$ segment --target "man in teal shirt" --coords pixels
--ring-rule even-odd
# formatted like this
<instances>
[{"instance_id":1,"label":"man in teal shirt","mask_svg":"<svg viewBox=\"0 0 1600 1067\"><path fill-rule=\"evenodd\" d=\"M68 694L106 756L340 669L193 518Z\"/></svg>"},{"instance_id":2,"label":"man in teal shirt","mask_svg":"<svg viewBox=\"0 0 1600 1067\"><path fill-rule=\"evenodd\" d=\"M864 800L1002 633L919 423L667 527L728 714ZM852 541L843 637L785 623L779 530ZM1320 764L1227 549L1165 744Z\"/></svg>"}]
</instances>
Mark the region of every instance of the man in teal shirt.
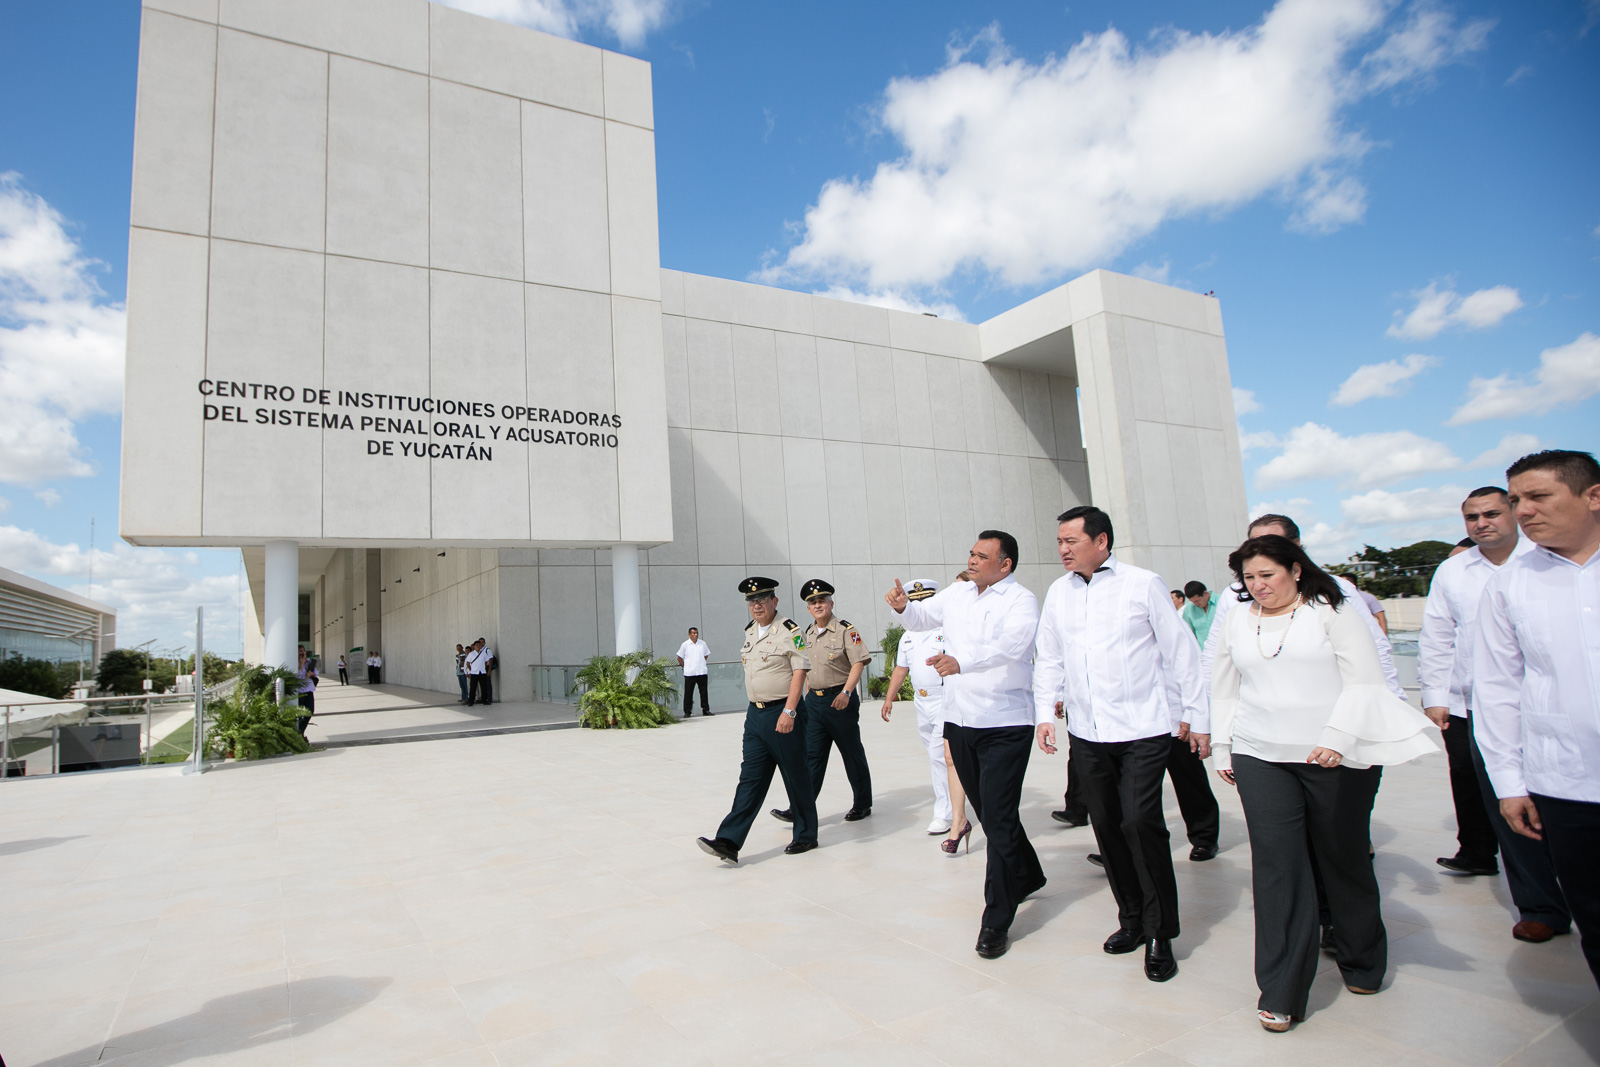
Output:
<instances>
[{"instance_id":1,"label":"man in teal shirt","mask_svg":"<svg viewBox=\"0 0 1600 1067\"><path fill-rule=\"evenodd\" d=\"M1211 627L1217 615L1217 609L1212 600L1211 594L1203 583L1198 581L1189 581L1184 588L1184 595L1187 602L1179 614L1195 635L1201 647L1204 648Z\"/></svg>"}]
</instances>

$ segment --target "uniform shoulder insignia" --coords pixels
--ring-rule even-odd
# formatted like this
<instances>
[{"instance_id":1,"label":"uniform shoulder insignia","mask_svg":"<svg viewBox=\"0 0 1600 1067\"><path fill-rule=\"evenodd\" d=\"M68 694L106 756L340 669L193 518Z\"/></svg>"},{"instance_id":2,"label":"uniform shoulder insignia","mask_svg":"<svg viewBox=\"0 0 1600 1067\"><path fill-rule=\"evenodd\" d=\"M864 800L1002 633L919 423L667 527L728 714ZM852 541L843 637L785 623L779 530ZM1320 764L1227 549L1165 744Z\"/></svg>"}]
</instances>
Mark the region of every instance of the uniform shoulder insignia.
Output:
<instances>
[{"instance_id":1,"label":"uniform shoulder insignia","mask_svg":"<svg viewBox=\"0 0 1600 1067\"><path fill-rule=\"evenodd\" d=\"M841 618L839 621L841 628L848 630L853 628L851 623L847 620Z\"/></svg>"},{"instance_id":2,"label":"uniform shoulder insignia","mask_svg":"<svg viewBox=\"0 0 1600 1067\"><path fill-rule=\"evenodd\" d=\"M785 627L791 631L800 629L799 628L796 623L789 619L785 618L784 623Z\"/></svg>"},{"instance_id":3,"label":"uniform shoulder insignia","mask_svg":"<svg viewBox=\"0 0 1600 1067\"><path fill-rule=\"evenodd\" d=\"M795 623L791 620L785 618L784 623L786 627L791 633L791 639L797 651L805 652L805 639L803 634Z\"/></svg>"}]
</instances>

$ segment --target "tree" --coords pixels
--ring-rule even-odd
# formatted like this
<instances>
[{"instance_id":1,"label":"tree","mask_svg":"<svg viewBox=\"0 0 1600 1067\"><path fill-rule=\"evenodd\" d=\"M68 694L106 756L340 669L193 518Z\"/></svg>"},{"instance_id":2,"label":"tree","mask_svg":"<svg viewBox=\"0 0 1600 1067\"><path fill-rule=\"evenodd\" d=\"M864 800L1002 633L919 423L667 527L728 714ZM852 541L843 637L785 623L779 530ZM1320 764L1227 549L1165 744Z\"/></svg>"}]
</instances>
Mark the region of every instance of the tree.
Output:
<instances>
[{"instance_id":1,"label":"tree","mask_svg":"<svg viewBox=\"0 0 1600 1067\"><path fill-rule=\"evenodd\" d=\"M1427 540L1386 551L1367 544L1346 563L1332 566L1328 570L1349 578L1360 588L1379 598L1399 596L1423 596L1427 594L1434 570L1448 557L1454 545L1440 541Z\"/></svg>"},{"instance_id":2,"label":"tree","mask_svg":"<svg viewBox=\"0 0 1600 1067\"><path fill-rule=\"evenodd\" d=\"M65 696L68 690L62 683L56 665L44 659L29 658L25 659L18 653L12 653L0 662L0 688L39 696L45 699L55 700Z\"/></svg>"},{"instance_id":3,"label":"tree","mask_svg":"<svg viewBox=\"0 0 1600 1067\"><path fill-rule=\"evenodd\" d=\"M145 652L135 649L112 649L103 656L96 674L96 682L100 689L119 695L143 693L143 682L151 663L149 655Z\"/></svg>"},{"instance_id":4,"label":"tree","mask_svg":"<svg viewBox=\"0 0 1600 1067\"><path fill-rule=\"evenodd\" d=\"M228 661L208 650L204 655L204 685L212 686L236 676L244 665L242 661ZM192 674L194 667L194 657L192 653L180 664L182 673Z\"/></svg>"}]
</instances>

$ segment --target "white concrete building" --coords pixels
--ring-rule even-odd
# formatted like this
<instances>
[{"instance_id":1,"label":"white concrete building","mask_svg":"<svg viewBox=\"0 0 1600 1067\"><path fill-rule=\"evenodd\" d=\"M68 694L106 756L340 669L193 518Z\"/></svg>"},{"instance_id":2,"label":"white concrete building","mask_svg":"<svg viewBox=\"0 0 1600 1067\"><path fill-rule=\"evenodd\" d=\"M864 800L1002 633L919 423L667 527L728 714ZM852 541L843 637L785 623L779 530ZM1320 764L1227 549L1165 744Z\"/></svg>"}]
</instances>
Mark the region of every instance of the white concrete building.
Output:
<instances>
[{"instance_id":1,"label":"white concrete building","mask_svg":"<svg viewBox=\"0 0 1600 1067\"><path fill-rule=\"evenodd\" d=\"M977 325L661 269L658 255L650 66L632 58L412 0L146 0L142 30L130 264L122 535L135 544L242 546L270 660L292 657L299 596L308 600L304 631L327 658L357 647L383 651L387 681L453 692L452 646L484 635L499 651L501 693L526 698L530 663L572 663L639 642L666 654L697 624L719 658L730 657L745 614L735 583L750 572L777 577L792 615L800 582L817 575L837 585L839 611L877 637L892 577L953 577L979 528L1008 529L1021 543L1020 579L1040 593L1056 575L1054 516L1075 503L1096 502L1114 516L1120 554L1167 577L1216 583L1247 516L1220 311L1215 299L1099 270Z\"/></svg>"}]
</instances>

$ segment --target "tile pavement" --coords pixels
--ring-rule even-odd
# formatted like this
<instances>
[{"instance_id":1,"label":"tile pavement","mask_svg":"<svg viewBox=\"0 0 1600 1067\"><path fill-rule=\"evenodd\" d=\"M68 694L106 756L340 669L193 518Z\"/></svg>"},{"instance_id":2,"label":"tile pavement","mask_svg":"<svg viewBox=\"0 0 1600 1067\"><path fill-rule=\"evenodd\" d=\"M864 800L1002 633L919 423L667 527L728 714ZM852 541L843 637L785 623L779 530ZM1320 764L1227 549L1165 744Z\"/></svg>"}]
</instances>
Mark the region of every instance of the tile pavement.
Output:
<instances>
[{"instance_id":1,"label":"tile pavement","mask_svg":"<svg viewBox=\"0 0 1600 1067\"><path fill-rule=\"evenodd\" d=\"M183 777L163 769L0 784L0 1053L12 1067L113 1063L126 1067L178 1064L731 1064L916 1065L1062 1062L1150 1067L1269 1064L1583 1064L1600 1057L1600 998L1571 936L1540 947L1515 943L1502 881L1451 877L1432 863L1455 845L1443 757L1386 772L1373 830L1391 940L1391 976L1379 997L1351 997L1326 963L1312 995L1313 1017L1288 1035L1267 1035L1255 1025L1249 851L1236 798L1222 786L1224 853L1212 863L1189 864L1179 831L1174 839L1184 923L1178 979L1160 986L1143 980L1138 956L1108 957L1098 949L1116 917L1102 874L1084 861L1093 835L1050 822L1065 771L1059 757L1033 756L1023 810L1051 883L1019 913L1012 952L990 963L973 954L985 854L980 831L971 854L948 858L924 832L932 802L913 722L904 713L891 724L863 719L878 800L870 820L843 824L849 789L836 765L821 800L823 849L785 857L786 826L760 819L737 869L726 869L696 849L694 836L712 833L733 794L743 716L721 715L650 732L602 734L570 730L339 749Z\"/></svg>"}]
</instances>

